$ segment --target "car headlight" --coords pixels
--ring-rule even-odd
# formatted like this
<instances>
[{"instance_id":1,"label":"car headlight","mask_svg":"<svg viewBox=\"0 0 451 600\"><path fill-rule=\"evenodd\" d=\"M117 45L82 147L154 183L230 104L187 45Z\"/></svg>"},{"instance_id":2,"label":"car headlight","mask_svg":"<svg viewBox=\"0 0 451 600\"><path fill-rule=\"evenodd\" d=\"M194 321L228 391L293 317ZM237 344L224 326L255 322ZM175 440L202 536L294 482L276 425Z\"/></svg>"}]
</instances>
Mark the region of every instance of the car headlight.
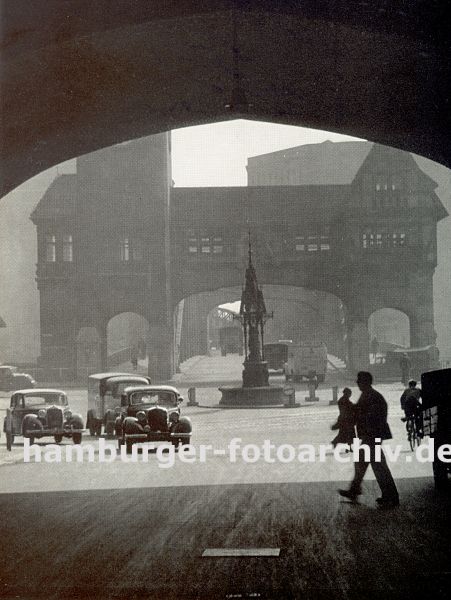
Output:
<instances>
[{"instance_id":1,"label":"car headlight","mask_svg":"<svg viewBox=\"0 0 451 600\"><path fill-rule=\"evenodd\" d=\"M46 415L46 410L44 409L40 409L38 412L38 418L43 419L45 419Z\"/></svg>"},{"instance_id":2,"label":"car headlight","mask_svg":"<svg viewBox=\"0 0 451 600\"><path fill-rule=\"evenodd\" d=\"M72 411L68 409L67 408L64 412L64 416L66 420L68 420L72 418Z\"/></svg>"}]
</instances>

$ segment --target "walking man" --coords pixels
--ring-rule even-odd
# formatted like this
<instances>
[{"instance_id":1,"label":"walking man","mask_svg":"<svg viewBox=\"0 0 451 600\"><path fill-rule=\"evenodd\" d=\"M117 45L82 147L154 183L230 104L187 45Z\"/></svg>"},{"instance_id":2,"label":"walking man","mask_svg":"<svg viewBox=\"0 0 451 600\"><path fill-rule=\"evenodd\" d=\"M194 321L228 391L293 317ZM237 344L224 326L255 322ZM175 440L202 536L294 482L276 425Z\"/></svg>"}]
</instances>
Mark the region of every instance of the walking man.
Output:
<instances>
[{"instance_id":1,"label":"walking man","mask_svg":"<svg viewBox=\"0 0 451 600\"><path fill-rule=\"evenodd\" d=\"M339 490L340 495L354 501L361 493L361 484L367 469L371 465L382 494L376 501L380 508L391 508L399 505L399 497L398 492L381 447L379 447L380 453L380 460L375 460L378 458L375 453L376 445L376 439L383 440L392 438L387 421L387 404L383 396L372 387L373 379L371 373L362 371L357 374L357 384L361 392L360 397L356 405L356 421L357 435L361 442L369 448L369 456L365 456L365 449L359 450L359 460L354 463L355 473L349 490Z\"/></svg>"}]
</instances>

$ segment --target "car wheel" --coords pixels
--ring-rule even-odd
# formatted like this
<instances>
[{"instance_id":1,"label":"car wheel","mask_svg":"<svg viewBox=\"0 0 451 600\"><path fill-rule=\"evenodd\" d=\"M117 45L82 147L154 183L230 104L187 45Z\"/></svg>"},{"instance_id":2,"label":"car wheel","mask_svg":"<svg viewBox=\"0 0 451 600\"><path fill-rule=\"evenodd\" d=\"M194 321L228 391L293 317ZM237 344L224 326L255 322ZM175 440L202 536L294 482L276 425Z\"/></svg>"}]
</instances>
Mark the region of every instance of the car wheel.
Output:
<instances>
[{"instance_id":1,"label":"car wheel","mask_svg":"<svg viewBox=\"0 0 451 600\"><path fill-rule=\"evenodd\" d=\"M13 442L14 442L14 437L11 432L6 432L6 446L8 451L11 451Z\"/></svg>"},{"instance_id":2,"label":"car wheel","mask_svg":"<svg viewBox=\"0 0 451 600\"><path fill-rule=\"evenodd\" d=\"M30 445L34 444L35 438L33 436L29 436L29 439L28 437Z\"/></svg>"},{"instance_id":3,"label":"car wheel","mask_svg":"<svg viewBox=\"0 0 451 600\"><path fill-rule=\"evenodd\" d=\"M56 444L60 444L61 443L63 438L62 434L58 434L54 436L54 439Z\"/></svg>"},{"instance_id":4,"label":"car wheel","mask_svg":"<svg viewBox=\"0 0 451 600\"><path fill-rule=\"evenodd\" d=\"M74 445L75 444L81 444L82 438L82 434L80 433L73 433L72 437Z\"/></svg>"}]
</instances>

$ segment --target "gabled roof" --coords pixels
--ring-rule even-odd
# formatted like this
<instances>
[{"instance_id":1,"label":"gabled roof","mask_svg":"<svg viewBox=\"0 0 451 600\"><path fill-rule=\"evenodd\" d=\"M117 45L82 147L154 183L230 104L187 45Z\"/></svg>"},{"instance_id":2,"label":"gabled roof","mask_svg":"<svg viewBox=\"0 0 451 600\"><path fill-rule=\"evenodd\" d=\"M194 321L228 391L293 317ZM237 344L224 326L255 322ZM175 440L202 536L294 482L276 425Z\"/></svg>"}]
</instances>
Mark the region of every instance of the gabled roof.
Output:
<instances>
[{"instance_id":1,"label":"gabled roof","mask_svg":"<svg viewBox=\"0 0 451 600\"><path fill-rule=\"evenodd\" d=\"M79 200L80 195L78 185L78 178L77 174L64 174L58 176L50 185L46 192L32 213L30 217L34 223L35 219L48 218L53 218L63 216L72 216L75 212L75 208Z\"/></svg>"},{"instance_id":2,"label":"gabled roof","mask_svg":"<svg viewBox=\"0 0 451 600\"><path fill-rule=\"evenodd\" d=\"M279 161L285 165L293 160L300 169L302 180L298 185L347 185L351 184L372 147L373 143L364 141L334 142L328 140L319 144L308 144L248 158L248 166L251 168L257 164L274 163Z\"/></svg>"},{"instance_id":3,"label":"gabled roof","mask_svg":"<svg viewBox=\"0 0 451 600\"><path fill-rule=\"evenodd\" d=\"M422 158L410 153L365 141L335 142L328 140L318 144L309 144L285 149L248 158L248 164L251 168L259 163L263 165L268 164L274 165L278 163L286 167L292 160L300 171L301 180L297 185L348 185L352 183L355 177L372 150L379 149L390 154L399 153L409 156L424 175L424 180L433 187L437 184L425 166L425 162Z\"/></svg>"}]
</instances>

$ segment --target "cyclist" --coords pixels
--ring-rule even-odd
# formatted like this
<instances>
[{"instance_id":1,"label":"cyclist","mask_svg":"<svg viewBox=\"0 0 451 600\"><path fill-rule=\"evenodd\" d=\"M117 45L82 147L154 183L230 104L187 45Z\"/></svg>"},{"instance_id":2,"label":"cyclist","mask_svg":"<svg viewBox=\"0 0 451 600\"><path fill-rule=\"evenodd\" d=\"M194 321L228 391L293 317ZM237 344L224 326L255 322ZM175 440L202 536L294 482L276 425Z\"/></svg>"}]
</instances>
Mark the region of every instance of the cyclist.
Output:
<instances>
[{"instance_id":1,"label":"cyclist","mask_svg":"<svg viewBox=\"0 0 451 600\"><path fill-rule=\"evenodd\" d=\"M421 391L417 386L417 382L414 380L410 380L407 387L401 396L400 401L402 410L404 410L405 416L402 421L407 423L410 418L414 419L416 429L418 434L422 435L422 420L421 397Z\"/></svg>"}]
</instances>

